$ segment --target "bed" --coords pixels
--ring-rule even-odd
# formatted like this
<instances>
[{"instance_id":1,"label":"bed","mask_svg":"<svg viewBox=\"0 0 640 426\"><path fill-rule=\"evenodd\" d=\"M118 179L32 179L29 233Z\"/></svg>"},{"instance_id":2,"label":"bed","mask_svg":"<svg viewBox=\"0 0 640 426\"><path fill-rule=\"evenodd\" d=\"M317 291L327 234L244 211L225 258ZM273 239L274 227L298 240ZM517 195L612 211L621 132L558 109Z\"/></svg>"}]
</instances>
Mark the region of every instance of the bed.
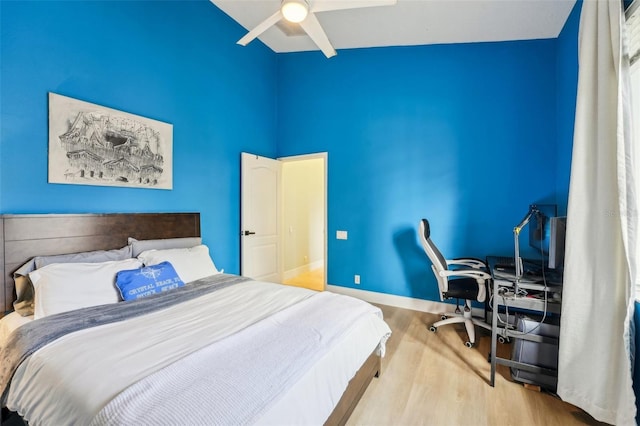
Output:
<instances>
[{"instance_id":1,"label":"bed","mask_svg":"<svg viewBox=\"0 0 640 426\"><path fill-rule=\"evenodd\" d=\"M0 321L0 383L2 387L3 416L20 416L31 424L300 424L344 424L373 377L380 373L380 358L390 331L377 307L349 297L252 280L218 271L205 245L200 244L200 218L198 213L146 213L142 214L0 215L0 266L5 290L0 296L6 315ZM15 271L23 272L28 264L36 296L31 306L36 319L9 311L24 297L23 282L14 280ZM86 282L96 283L115 274L121 301L109 302L94 283L84 296ZM98 251L123 258L87 261L86 254ZM164 285L162 292L145 281ZM59 255L80 252L80 257Z\"/></svg>"}]
</instances>

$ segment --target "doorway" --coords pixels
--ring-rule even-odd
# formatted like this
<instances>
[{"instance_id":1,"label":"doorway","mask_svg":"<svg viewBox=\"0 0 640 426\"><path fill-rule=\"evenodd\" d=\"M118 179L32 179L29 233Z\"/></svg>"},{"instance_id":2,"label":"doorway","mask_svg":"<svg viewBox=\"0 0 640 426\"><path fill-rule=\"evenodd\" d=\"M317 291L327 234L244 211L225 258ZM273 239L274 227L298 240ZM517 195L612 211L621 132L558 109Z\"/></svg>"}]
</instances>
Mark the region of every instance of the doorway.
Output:
<instances>
[{"instance_id":1,"label":"doorway","mask_svg":"<svg viewBox=\"0 0 640 426\"><path fill-rule=\"evenodd\" d=\"M320 291L326 287L327 240L326 236L327 216L327 171L328 153L322 153L285 157L275 160L242 152L241 213L241 274L258 280L278 282L309 288Z\"/></svg>"},{"instance_id":2,"label":"doorway","mask_svg":"<svg viewBox=\"0 0 640 426\"><path fill-rule=\"evenodd\" d=\"M320 292L326 288L326 173L327 153L316 154L279 158L282 162L282 176L283 260L283 280L284 284L306 287Z\"/></svg>"}]
</instances>

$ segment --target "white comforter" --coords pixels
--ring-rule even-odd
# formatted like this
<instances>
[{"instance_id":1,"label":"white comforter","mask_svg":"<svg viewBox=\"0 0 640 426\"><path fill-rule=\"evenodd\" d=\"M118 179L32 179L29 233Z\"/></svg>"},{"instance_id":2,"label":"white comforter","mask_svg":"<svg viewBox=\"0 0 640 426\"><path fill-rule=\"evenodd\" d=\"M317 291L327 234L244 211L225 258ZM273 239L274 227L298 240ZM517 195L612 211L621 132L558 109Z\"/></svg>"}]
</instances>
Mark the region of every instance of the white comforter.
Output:
<instances>
[{"instance_id":1,"label":"white comforter","mask_svg":"<svg viewBox=\"0 0 640 426\"><path fill-rule=\"evenodd\" d=\"M70 334L42 348L21 365L15 375L7 399L8 408L19 412L26 420L35 424L89 424L102 409L98 424L111 417L113 405L109 405L113 399L129 400L127 392L135 394L141 385L172 370L179 371L185 361L207 351L217 352L215 341L221 346L227 337L246 335L251 328L264 326L264 319L299 303L323 306L310 300L321 295L312 291L267 283L249 282L235 285L164 310L118 323L93 328ZM333 339L338 343L353 339L360 342L357 356L344 354L355 351L340 344L329 346L325 353L319 354L316 364L329 371L335 369L341 372L342 378L330 386L331 397L326 397L321 409L310 409L313 418L304 418L295 407L287 407L287 398L296 399L299 391L290 388L301 387L300 391L307 392L318 385L309 377L322 378L325 372L300 370L286 389L278 389L278 398L272 398L268 405L259 411L259 416L246 421L270 423L295 419L297 423L322 423L337 403L335 387L340 388L339 395L362 362L389 331L377 308L372 307L371 314L352 322ZM251 362L245 362L248 372L259 378L264 365L256 363L257 371L251 370ZM202 395L197 407L216 403L215 399ZM224 351L219 351L216 364L224 364ZM349 373L345 375L343 366L330 365L336 363L349 364ZM181 397L168 392L173 399ZM315 308L315 315L320 319L319 311ZM131 419L123 416L123 422Z\"/></svg>"}]
</instances>

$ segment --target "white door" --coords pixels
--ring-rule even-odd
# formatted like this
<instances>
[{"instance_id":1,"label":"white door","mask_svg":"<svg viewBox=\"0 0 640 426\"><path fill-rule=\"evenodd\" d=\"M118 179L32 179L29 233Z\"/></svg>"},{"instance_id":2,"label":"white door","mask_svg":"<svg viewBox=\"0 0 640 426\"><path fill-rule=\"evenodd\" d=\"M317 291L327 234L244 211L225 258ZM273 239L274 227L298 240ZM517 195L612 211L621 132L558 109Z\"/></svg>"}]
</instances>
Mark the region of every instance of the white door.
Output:
<instances>
[{"instance_id":1,"label":"white door","mask_svg":"<svg viewBox=\"0 0 640 426\"><path fill-rule=\"evenodd\" d=\"M242 152L241 157L241 275L263 281L282 282L281 235L281 215L280 211L281 199L281 163L276 160Z\"/></svg>"}]
</instances>

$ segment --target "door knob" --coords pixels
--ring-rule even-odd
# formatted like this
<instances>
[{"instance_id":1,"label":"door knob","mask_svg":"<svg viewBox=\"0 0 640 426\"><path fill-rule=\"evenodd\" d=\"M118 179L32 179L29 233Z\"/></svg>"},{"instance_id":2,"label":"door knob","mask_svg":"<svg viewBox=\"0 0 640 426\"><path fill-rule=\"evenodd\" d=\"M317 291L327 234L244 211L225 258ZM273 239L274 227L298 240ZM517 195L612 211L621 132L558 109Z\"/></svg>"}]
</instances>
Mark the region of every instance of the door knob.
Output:
<instances>
[{"instance_id":1,"label":"door knob","mask_svg":"<svg viewBox=\"0 0 640 426\"><path fill-rule=\"evenodd\" d=\"M249 231L245 231L244 230L243 235L247 236L250 235L254 235L255 233L256 232Z\"/></svg>"}]
</instances>

